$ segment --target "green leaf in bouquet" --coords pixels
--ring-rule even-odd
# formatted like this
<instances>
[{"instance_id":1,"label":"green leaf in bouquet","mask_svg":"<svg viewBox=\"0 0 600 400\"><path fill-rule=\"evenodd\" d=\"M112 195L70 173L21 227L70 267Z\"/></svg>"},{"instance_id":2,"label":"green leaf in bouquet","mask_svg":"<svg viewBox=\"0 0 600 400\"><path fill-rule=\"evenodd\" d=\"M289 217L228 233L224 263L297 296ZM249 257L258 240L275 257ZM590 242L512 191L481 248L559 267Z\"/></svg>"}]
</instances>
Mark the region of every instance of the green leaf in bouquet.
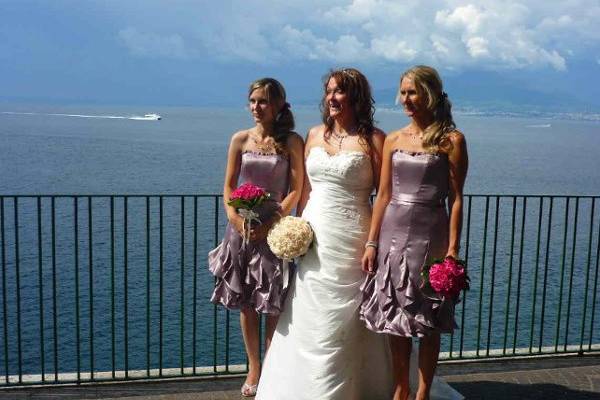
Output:
<instances>
[{"instance_id":1,"label":"green leaf in bouquet","mask_svg":"<svg viewBox=\"0 0 600 400\"><path fill-rule=\"evenodd\" d=\"M229 201L228 204L236 209L244 208L248 208L248 204L245 200L237 198Z\"/></svg>"}]
</instances>

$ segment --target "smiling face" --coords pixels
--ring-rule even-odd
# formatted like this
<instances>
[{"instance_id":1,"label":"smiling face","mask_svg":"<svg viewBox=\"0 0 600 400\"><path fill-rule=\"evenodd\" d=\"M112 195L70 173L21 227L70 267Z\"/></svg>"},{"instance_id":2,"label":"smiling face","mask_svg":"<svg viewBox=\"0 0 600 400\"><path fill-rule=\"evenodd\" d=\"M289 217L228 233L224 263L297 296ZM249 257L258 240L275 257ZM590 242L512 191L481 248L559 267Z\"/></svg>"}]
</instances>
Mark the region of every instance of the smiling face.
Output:
<instances>
[{"instance_id":1,"label":"smiling face","mask_svg":"<svg viewBox=\"0 0 600 400\"><path fill-rule=\"evenodd\" d=\"M406 76L401 80L400 91L400 98L405 114L409 117L413 117L417 115L423 114L423 112L427 112L427 100L425 99L423 94L418 91L413 79L411 76Z\"/></svg>"},{"instance_id":2,"label":"smiling face","mask_svg":"<svg viewBox=\"0 0 600 400\"><path fill-rule=\"evenodd\" d=\"M274 107L269 101L266 91L264 87L259 87L252 91L249 97L249 108L252 115L254 119L255 123L259 123L264 124L273 122L275 117Z\"/></svg>"},{"instance_id":3,"label":"smiling face","mask_svg":"<svg viewBox=\"0 0 600 400\"><path fill-rule=\"evenodd\" d=\"M326 87L325 96L325 104L329 111L329 115L333 118L339 117L345 113L352 112L352 108L350 102L350 97L339 85L335 78L331 77L328 82Z\"/></svg>"}]
</instances>

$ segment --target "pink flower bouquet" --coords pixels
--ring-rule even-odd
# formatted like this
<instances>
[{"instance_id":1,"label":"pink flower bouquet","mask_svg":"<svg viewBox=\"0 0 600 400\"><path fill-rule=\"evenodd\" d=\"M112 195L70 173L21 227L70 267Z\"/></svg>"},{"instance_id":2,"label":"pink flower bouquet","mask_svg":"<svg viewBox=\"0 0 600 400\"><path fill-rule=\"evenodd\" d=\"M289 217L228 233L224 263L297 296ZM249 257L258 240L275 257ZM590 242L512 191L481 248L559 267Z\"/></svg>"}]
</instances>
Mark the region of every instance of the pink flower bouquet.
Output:
<instances>
[{"instance_id":1,"label":"pink flower bouquet","mask_svg":"<svg viewBox=\"0 0 600 400\"><path fill-rule=\"evenodd\" d=\"M269 194L262 188L249 183L244 183L236 189L230 194L230 198L227 204L235 208L240 216L244 217L244 232L243 236L244 244L248 243L250 234L250 230L249 228L252 222L256 222L260 224L259 214L255 210L261 203L269 198Z\"/></svg>"},{"instance_id":2,"label":"pink flower bouquet","mask_svg":"<svg viewBox=\"0 0 600 400\"><path fill-rule=\"evenodd\" d=\"M447 257L443 259L434 260L431 264L424 265L422 270L423 284L423 288L430 288L437 293L446 297L457 298L461 291L469 289L469 278L466 272L464 261L454 259L453 257Z\"/></svg>"},{"instance_id":3,"label":"pink flower bouquet","mask_svg":"<svg viewBox=\"0 0 600 400\"><path fill-rule=\"evenodd\" d=\"M265 200L269 198L268 193L262 188L249 183L244 183L232 192L229 199L228 204L239 210L240 209L252 210L259 205Z\"/></svg>"}]
</instances>

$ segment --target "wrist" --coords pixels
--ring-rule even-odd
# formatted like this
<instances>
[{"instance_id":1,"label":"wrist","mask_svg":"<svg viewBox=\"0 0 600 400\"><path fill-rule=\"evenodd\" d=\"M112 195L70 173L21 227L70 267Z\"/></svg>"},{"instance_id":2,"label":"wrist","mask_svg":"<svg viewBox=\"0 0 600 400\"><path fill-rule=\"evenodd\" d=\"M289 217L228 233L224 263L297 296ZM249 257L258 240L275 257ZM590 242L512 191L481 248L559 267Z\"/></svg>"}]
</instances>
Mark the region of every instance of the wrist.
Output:
<instances>
[{"instance_id":1,"label":"wrist","mask_svg":"<svg viewBox=\"0 0 600 400\"><path fill-rule=\"evenodd\" d=\"M376 250L378 247L378 242L373 240L369 240L364 244L365 249L372 248Z\"/></svg>"},{"instance_id":2,"label":"wrist","mask_svg":"<svg viewBox=\"0 0 600 400\"><path fill-rule=\"evenodd\" d=\"M458 256L458 249L449 249L446 253L446 257L450 256L454 258L457 258Z\"/></svg>"},{"instance_id":3,"label":"wrist","mask_svg":"<svg viewBox=\"0 0 600 400\"><path fill-rule=\"evenodd\" d=\"M228 214L228 216L227 216L230 223L237 223L241 222L242 218L239 214L235 213L237 214Z\"/></svg>"}]
</instances>

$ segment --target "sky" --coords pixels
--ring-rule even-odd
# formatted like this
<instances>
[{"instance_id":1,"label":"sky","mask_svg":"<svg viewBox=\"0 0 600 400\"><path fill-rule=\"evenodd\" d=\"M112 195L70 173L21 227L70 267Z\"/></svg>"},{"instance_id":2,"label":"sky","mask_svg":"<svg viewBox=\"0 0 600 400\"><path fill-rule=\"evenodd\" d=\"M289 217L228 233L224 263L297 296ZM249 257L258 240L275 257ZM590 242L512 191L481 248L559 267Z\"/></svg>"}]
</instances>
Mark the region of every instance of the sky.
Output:
<instances>
[{"instance_id":1,"label":"sky","mask_svg":"<svg viewBox=\"0 0 600 400\"><path fill-rule=\"evenodd\" d=\"M211 105L240 105L245 102L246 88L252 80L265 76L273 76L283 82L292 100L302 103L314 102L320 96L323 76L331 68L356 66L367 75L379 102L391 103L400 73L412 65L427 64L436 67L455 96L476 102L508 101L568 105L589 111L600 108L600 84L596 83L600 69L600 0L483 0L479 1L439 0L403 1L399 0L263 1L137 0L0 0L0 100L19 101L114 104Z\"/></svg>"}]
</instances>

